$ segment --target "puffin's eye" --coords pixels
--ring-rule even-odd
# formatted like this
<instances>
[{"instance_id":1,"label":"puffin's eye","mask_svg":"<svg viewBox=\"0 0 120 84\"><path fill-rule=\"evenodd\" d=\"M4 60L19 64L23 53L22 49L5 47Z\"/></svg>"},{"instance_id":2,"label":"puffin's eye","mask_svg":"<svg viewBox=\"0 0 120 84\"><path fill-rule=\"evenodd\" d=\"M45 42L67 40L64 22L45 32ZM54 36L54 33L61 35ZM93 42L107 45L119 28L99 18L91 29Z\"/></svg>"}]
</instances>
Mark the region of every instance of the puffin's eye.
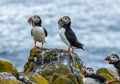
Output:
<instances>
[{"instance_id":1,"label":"puffin's eye","mask_svg":"<svg viewBox=\"0 0 120 84\"><path fill-rule=\"evenodd\" d=\"M35 16L34 18L36 19L38 17Z\"/></svg>"},{"instance_id":2,"label":"puffin's eye","mask_svg":"<svg viewBox=\"0 0 120 84\"><path fill-rule=\"evenodd\" d=\"M67 20L67 18L64 19Z\"/></svg>"},{"instance_id":3,"label":"puffin's eye","mask_svg":"<svg viewBox=\"0 0 120 84\"><path fill-rule=\"evenodd\" d=\"M116 58L114 56L111 58Z\"/></svg>"}]
</instances>

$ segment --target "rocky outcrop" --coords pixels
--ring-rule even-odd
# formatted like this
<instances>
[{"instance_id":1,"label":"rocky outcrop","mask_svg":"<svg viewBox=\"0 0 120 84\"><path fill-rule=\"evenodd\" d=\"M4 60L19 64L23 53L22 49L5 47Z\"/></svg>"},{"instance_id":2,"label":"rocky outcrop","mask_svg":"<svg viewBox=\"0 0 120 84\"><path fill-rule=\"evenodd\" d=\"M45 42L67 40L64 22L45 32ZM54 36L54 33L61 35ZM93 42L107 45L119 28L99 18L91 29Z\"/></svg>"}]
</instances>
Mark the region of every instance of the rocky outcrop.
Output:
<instances>
[{"instance_id":1,"label":"rocky outcrop","mask_svg":"<svg viewBox=\"0 0 120 84\"><path fill-rule=\"evenodd\" d=\"M13 72L11 73L16 74L17 73L17 69L14 67L12 63L6 60L2 59L0 59L0 72Z\"/></svg>"},{"instance_id":2,"label":"rocky outcrop","mask_svg":"<svg viewBox=\"0 0 120 84\"><path fill-rule=\"evenodd\" d=\"M41 75L47 79L49 83L50 84L58 84L63 82L65 84L82 84L82 79L80 78L82 78L80 74L80 70L81 72L82 68L84 68L82 60L81 60L77 54L73 53L62 53L60 49L46 49L44 50L38 49L34 50L31 50L30 53L30 57L29 55L28 61L25 65L24 68L24 72L28 72L37 73Z\"/></svg>"},{"instance_id":3,"label":"rocky outcrop","mask_svg":"<svg viewBox=\"0 0 120 84\"><path fill-rule=\"evenodd\" d=\"M30 50L30 57L29 55L28 60L25 64L24 67L24 71L22 72L18 72L16 68L12 65L12 63L6 60L0 60L0 84L83 84L82 77L82 75L80 73L83 68L85 68L82 61L78 55L74 53L64 53L59 49L46 49L42 50L40 49ZM112 80L114 79L114 75L111 73L105 68L101 68L97 70L96 74L98 74L104 77L108 80ZM107 83L108 84L120 84L120 81L113 81L115 82Z\"/></svg>"},{"instance_id":4,"label":"rocky outcrop","mask_svg":"<svg viewBox=\"0 0 120 84\"><path fill-rule=\"evenodd\" d=\"M13 65L12 63L6 60L0 60L0 84L48 84L47 80L40 75L39 74L31 73L23 73L17 72L17 70Z\"/></svg>"},{"instance_id":5,"label":"rocky outcrop","mask_svg":"<svg viewBox=\"0 0 120 84\"><path fill-rule=\"evenodd\" d=\"M48 84L47 80L40 75L39 74L29 73L22 73L18 72L16 75L14 75L10 72L1 72L0 75L0 84Z\"/></svg>"}]
</instances>

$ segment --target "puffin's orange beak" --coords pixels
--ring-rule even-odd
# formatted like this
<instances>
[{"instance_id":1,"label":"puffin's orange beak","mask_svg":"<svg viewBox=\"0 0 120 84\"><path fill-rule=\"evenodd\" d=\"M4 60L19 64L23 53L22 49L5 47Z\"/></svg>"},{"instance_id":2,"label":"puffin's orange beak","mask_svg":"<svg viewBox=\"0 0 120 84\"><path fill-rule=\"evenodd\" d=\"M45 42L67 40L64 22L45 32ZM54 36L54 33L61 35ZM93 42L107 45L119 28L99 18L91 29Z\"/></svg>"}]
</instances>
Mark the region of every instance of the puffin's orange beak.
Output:
<instances>
[{"instance_id":1,"label":"puffin's orange beak","mask_svg":"<svg viewBox=\"0 0 120 84\"><path fill-rule=\"evenodd\" d=\"M86 70L82 70L81 74L84 75L86 74Z\"/></svg>"},{"instance_id":2,"label":"puffin's orange beak","mask_svg":"<svg viewBox=\"0 0 120 84\"><path fill-rule=\"evenodd\" d=\"M62 21L62 19L61 17L58 21L58 22Z\"/></svg>"},{"instance_id":3,"label":"puffin's orange beak","mask_svg":"<svg viewBox=\"0 0 120 84\"><path fill-rule=\"evenodd\" d=\"M107 61L110 61L110 56L108 56L104 59Z\"/></svg>"},{"instance_id":4,"label":"puffin's orange beak","mask_svg":"<svg viewBox=\"0 0 120 84\"><path fill-rule=\"evenodd\" d=\"M31 24L32 18L31 16L28 20L29 24L30 22Z\"/></svg>"}]
</instances>

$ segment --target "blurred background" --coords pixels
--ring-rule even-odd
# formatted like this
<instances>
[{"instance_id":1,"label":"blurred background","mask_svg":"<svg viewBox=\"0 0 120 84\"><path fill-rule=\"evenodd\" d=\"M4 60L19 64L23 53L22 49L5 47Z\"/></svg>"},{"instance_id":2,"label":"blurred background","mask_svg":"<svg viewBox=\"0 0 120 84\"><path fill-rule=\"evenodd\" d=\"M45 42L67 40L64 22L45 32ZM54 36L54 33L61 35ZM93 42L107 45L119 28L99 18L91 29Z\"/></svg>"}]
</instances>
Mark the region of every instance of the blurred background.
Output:
<instances>
[{"instance_id":1,"label":"blurred background","mask_svg":"<svg viewBox=\"0 0 120 84\"><path fill-rule=\"evenodd\" d=\"M85 51L79 50L75 50L75 51L80 57L84 62L85 65L88 66L92 67L95 69L101 68L106 66L107 62L104 61L105 56L110 55L113 53L120 55L120 0L62 0L64 1L58 0L7 0L0 0L0 59L6 59L10 61L16 66L19 71L22 71L23 69L24 64L27 60L29 55L30 50L33 46L34 45L33 40L30 33L32 28L31 25L29 25L27 21L30 16L35 15L39 15L42 19L42 26L43 26L47 29L48 33L48 37L46 39L45 47L50 48L60 48L67 49L67 46L63 43L58 34L59 30L57 23L58 19L61 17L66 15L71 17L72 22L71 26L73 30L76 34L79 41L85 45ZM38 45L41 46L40 42Z\"/></svg>"}]
</instances>

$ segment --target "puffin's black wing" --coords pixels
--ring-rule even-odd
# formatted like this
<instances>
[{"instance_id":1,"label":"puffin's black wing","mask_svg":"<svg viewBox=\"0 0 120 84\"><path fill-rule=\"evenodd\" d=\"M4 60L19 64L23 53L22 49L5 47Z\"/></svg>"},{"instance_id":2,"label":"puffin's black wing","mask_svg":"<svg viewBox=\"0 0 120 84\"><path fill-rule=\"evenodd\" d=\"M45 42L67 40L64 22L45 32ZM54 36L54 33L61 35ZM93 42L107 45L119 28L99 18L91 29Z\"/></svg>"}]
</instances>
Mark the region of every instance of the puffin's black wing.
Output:
<instances>
[{"instance_id":1,"label":"puffin's black wing","mask_svg":"<svg viewBox=\"0 0 120 84\"><path fill-rule=\"evenodd\" d=\"M71 28L67 28L69 29L66 29L65 35L68 41L70 42L71 46L75 46L75 47L83 49L83 44L78 41L76 36L74 32L73 32Z\"/></svg>"},{"instance_id":2,"label":"puffin's black wing","mask_svg":"<svg viewBox=\"0 0 120 84\"><path fill-rule=\"evenodd\" d=\"M99 75L95 74L91 76L93 78L97 80L101 83L103 83L107 80L105 78Z\"/></svg>"},{"instance_id":3,"label":"puffin's black wing","mask_svg":"<svg viewBox=\"0 0 120 84\"><path fill-rule=\"evenodd\" d=\"M45 34L46 38L48 34L46 29L44 28L43 27Z\"/></svg>"},{"instance_id":4,"label":"puffin's black wing","mask_svg":"<svg viewBox=\"0 0 120 84\"><path fill-rule=\"evenodd\" d=\"M120 69L120 60L116 63L114 63L114 65L119 71ZM111 62L111 64L112 64L112 63Z\"/></svg>"},{"instance_id":5,"label":"puffin's black wing","mask_svg":"<svg viewBox=\"0 0 120 84\"><path fill-rule=\"evenodd\" d=\"M32 28L31 32L31 36L33 36L33 32L32 34L33 30Z\"/></svg>"}]
</instances>

